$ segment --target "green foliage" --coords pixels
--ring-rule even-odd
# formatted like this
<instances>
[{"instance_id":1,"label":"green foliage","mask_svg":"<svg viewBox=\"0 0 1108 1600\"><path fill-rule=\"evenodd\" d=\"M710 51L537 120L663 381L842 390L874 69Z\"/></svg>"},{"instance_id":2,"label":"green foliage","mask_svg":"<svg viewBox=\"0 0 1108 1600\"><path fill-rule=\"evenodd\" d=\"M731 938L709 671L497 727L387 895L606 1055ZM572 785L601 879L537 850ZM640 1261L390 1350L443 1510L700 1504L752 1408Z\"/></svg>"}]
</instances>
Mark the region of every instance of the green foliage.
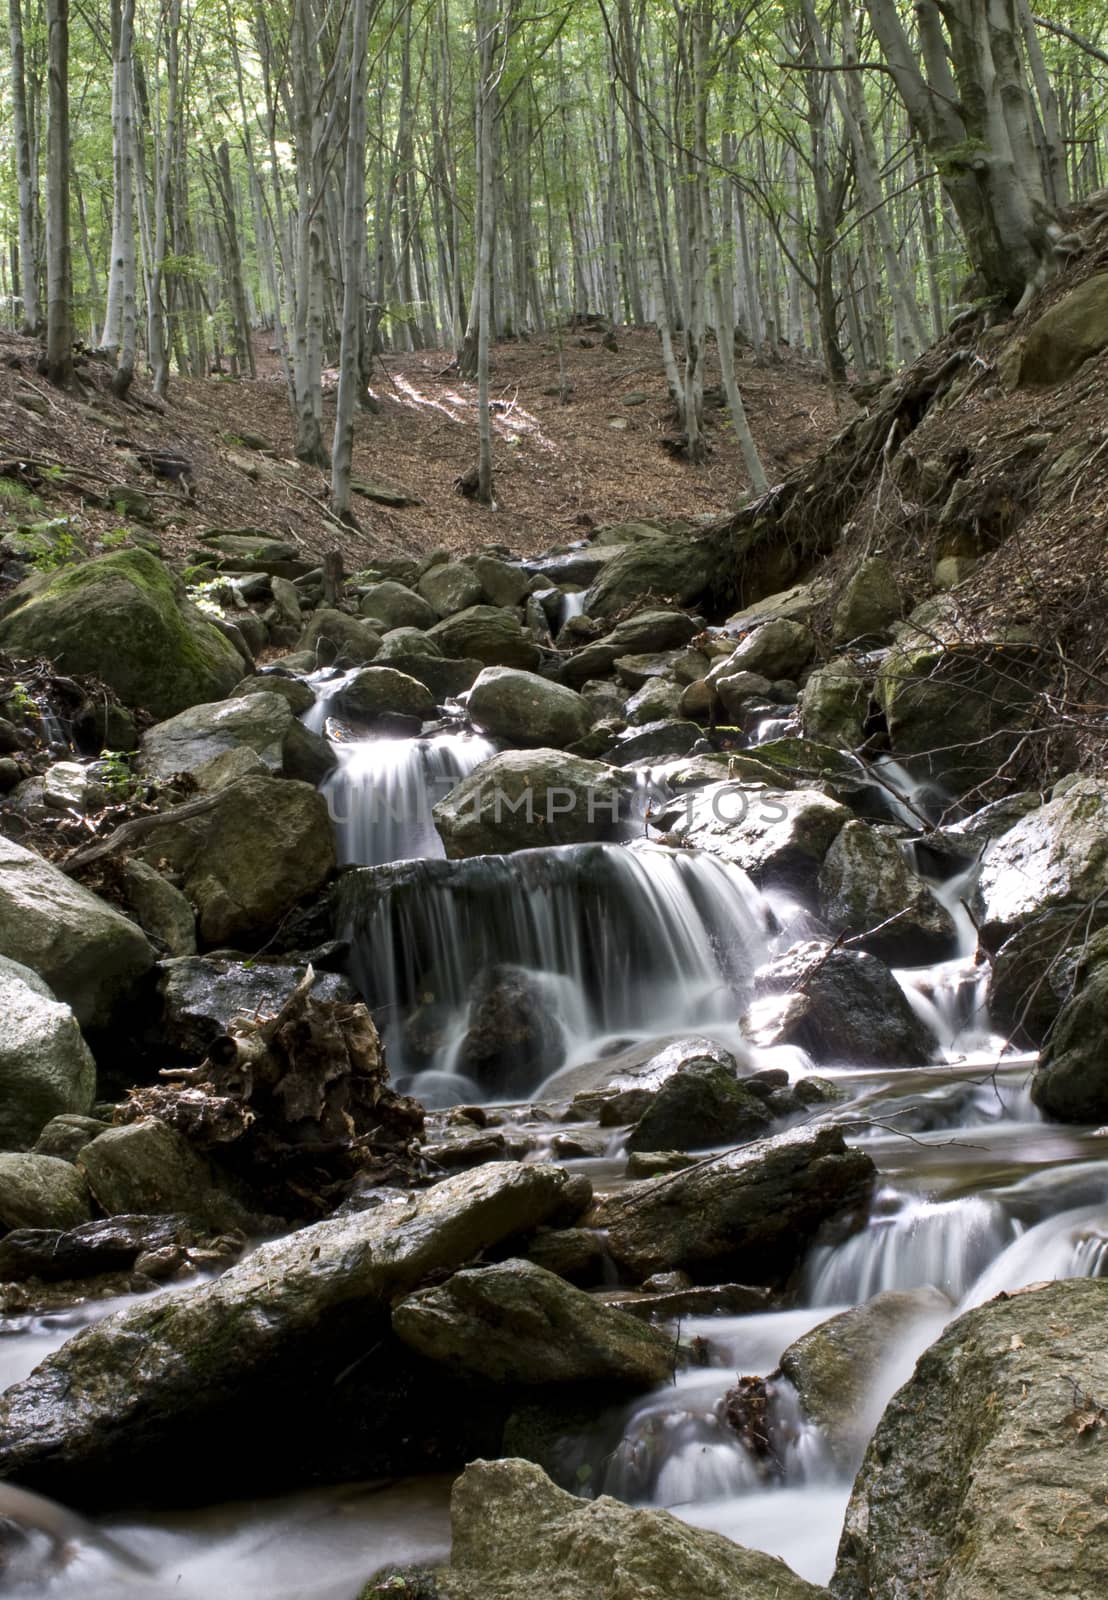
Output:
<instances>
[{"instance_id":1,"label":"green foliage","mask_svg":"<svg viewBox=\"0 0 1108 1600\"><path fill-rule=\"evenodd\" d=\"M24 721L37 716L37 706L27 687L22 682L16 681L10 690L5 703L5 709L9 717L16 721Z\"/></svg>"},{"instance_id":2,"label":"green foliage","mask_svg":"<svg viewBox=\"0 0 1108 1600\"><path fill-rule=\"evenodd\" d=\"M120 548L128 543L131 537L131 530L125 526L121 525L105 532L101 537L100 543L106 551Z\"/></svg>"},{"instance_id":3,"label":"green foliage","mask_svg":"<svg viewBox=\"0 0 1108 1600\"><path fill-rule=\"evenodd\" d=\"M15 479L0 476L0 517L13 515L17 512L39 513L45 509L44 503L26 485Z\"/></svg>"},{"instance_id":4,"label":"green foliage","mask_svg":"<svg viewBox=\"0 0 1108 1600\"><path fill-rule=\"evenodd\" d=\"M48 522L17 527L8 537L10 545L14 546L21 559L37 571L45 573L52 572L84 558L85 552L68 519L60 518Z\"/></svg>"},{"instance_id":5,"label":"green foliage","mask_svg":"<svg viewBox=\"0 0 1108 1600\"><path fill-rule=\"evenodd\" d=\"M121 804L133 799L142 782L132 772L128 756L121 753L104 749L94 764L96 777L113 803Z\"/></svg>"}]
</instances>

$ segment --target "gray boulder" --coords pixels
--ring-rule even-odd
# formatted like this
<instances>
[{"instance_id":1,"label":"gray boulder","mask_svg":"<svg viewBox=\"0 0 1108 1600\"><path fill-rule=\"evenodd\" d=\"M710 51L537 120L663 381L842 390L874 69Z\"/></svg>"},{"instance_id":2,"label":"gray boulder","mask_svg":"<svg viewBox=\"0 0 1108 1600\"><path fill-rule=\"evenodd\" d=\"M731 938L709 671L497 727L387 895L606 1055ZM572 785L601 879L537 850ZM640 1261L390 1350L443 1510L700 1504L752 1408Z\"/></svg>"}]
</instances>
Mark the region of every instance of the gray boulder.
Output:
<instances>
[{"instance_id":1,"label":"gray boulder","mask_svg":"<svg viewBox=\"0 0 1108 1600\"><path fill-rule=\"evenodd\" d=\"M532 575L521 566L487 555L480 555L473 561L473 569L490 604L503 607L514 607L522 604L531 588Z\"/></svg>"},{"instance_id":2,"label":"gray boulder","mask_svg":"<svg viewBox=\"0 0 1108 1600\"><path fill-rule=\"evenodd\" d=\"M141 930L131 921L31 851L0 837L0 954L38 973L59 1000L70 1006L81 1028L103 1029L132 996L137 983L153 965L156 955Z\"/></svg>"},{"instance_id":3,"label":"gray boulder","mask_svg":"<svg viewBox=\"0 0 1108 1600\"><path fill-rule=\"evenodd\" d=\"M981 935L987 949L996 950L1012 933L1052 912L1069 907L1077 916L1108 891L1108 781L1089 777L1078 780L1056 798L1024 817L984 849L975 900Z\"/></svg>"},{"instance_id":4,"label":"gray boulder","mask_svg":"<svg viewBox=\"0 0 1108 1600\"><path fill-rule=\"evenodd\" d=\"M525 1096L560 1065L565 1055L565 1038L538 976L518 967L498 966L482 974L473 987L465 1035L458 1050L457 1069L469 1080L478 1084L490 1099L506 1099Z\"/></svg>"},{"instance_id":5,"label":"gray boulder","mask_svg":"<svg viewBox=\"0 0 1108 1600\"><path fill-rule=\"evenodd\" d=\"M120 884L129 909L147 936L170 957L185 956L195 953L196 947L195 915L189 902L181 892L145 862L129 856L120 866Z\"/></svg>"},{"instance_id":6,"label":"gray boulder","mask_svg":"<svg viewBox=\"0 0 1108 1600\"><path fill-rule=\"evenodd\" d=\"M438 645L426 635L406 626L393 630L385 636L375 664L382 666L387 665L417 680L430 690L437 705L467 691L481 671L484 663L472 658L456 659L444 656Z\"/></svg>"},{"instance_id":7,"label":"gray boulder","mask_svg":"<svg viewBox=\"0 0 1108 1600\"><path fill-rule=\"evenodd\" d=\"M390 666L375 665L361 669L347 681L332 700L336 715L357 722L372 724L383 716L396 715L428 720L435 716L435 698L422 682Z\"/></svg>"},{"instance_id":8,"label":"gray boulder","mask_svg":"<svg viewBox=\"0 0 1108 1600\"><path fill-rule=\"evenodd\" d=\"M228 694L242 675L242 658L213 622L184 600L182 585L156 557L141 549L126 549L31 578L6 597L0 610L0 648L18 656L47 657L60 672L93 675L109 685L126 705L148 709L155 717L166 718L189 706Z\"/></svg>"},{"instance_id":9,"label":"gray boulder","mask_svg":"<svg viewBox=\"0 0 1108 1600\"><path fill-rule=\"evenodd\" d=\"M1075 992L1060 1008L1057 1019L1043 1049L1032 1085L1032 1099L1046 1116L1060 1121L1101 1124L1108 1120L1108 1052L1104 1049L1108 1022L1108 934L1102 931L1090 942L1078 965Z\"/></svg>"},{"instance_id":10,"label":"gray boulder","mask_svg":"<svg viewBox=\"0 0 1108 1600\"><path fill-rule=\"evenodd\" d=\"M671 1338L620 1312L612 1310L544 1268L526 1260L512 1259L456 1273L441 1287L422 1290L400 1302L392 1312L392 1327L399 1337L422 1356L495 1383L531 1386L594 1382L626 1387L651 1387L672 1375L674 1353Z\"/></svg>"},{"instance_id":11,"label":"gray boulder","mask_svg":"<svg viewBox=\"0 0 1108 1600\"><path fill-rule=\"evenodd\" d=\"M578 687L592 678L602 677L611 671L617 659L635 655L676 649L687 644L697 634L698 624L683 611L664 609L647 609L623 620L601 638L583 646L566 659L559 670L561 682Z\"/></svg>"},{"instance_id":12,"label":"gray boulder","mask_svg":"<svg viewBox=\"0 0 1108 1600\"><path fill-rule=\"evenodd\" d=\"M1027 1596L1094 1597L1103 1592L1108 1463L1104 1453L1101 1397L1108 1392L1108 1349L1102 1336L1108 1312L1108 1281L1075 1279L1000 1297L956 1320L919 1360L913 1376L889 1403L865 1456L849 1503L831 1593L835 1600L903 1600L910 1595L935 1600L1026 1600Z\"/></svg>"},{"instance_id":13,"label":"gray boulder","mask_svg":"<svg viewBox=\"0 0 1108 1600\"><path fill-rule=\"evenodd\" d=\"M763 623L747 635L726 660L712 671L717 677L742 672L755 673L769 680L795 678L811 658L815 648L815 637L805 623L777 618Z\"/></svg>"},{"instance_id":14,"label":"gray boulder","mask_svg":"<svg viewBox=\"0 0 1108 1600\"><path fill-rule=\"evenodd\" d=\"M537 846L584 842L606 838L613 832L623 792L619 773L608 765L546 748L533 751L511 751L492 757L471 772L433 808L434 821L450 859L500 853Z\"/></svg>"},{"instance_id":15,"label":"gray boulder","mask_svg":"<svg viewBox=\"0 0 1108 1600\"><path fill-rule=\"evenodd\" d=\"M652 677L647 679L628 700L625 709L626 720L633 725L640 725L662 720L671 720L679 717L684 691L682 685L663 677Z\"/></svg>"},{"instance_id":16,"label":"gray boulder","mask_svg":"<svg viewBox=\"0 0 1108 1600\"><path fill-rule=\"evenodd\" d=\"M872 1161L862 1151L847 1149L840 1128L827 1126L816 1129L795 1129L666 1177L641 1181L598 1203L588 1222L607 1230L608 1250L619 1268L639 1281L655 1273L683 1269L702 1282L776 1283L784 1280L821 1228L832 1221L848 1226L860 1219L876 1176Z\"/></svg>"},{"instance_id":17,"label":"gray boulder","mask_svg":"<svg viewBox=\"0 0 1108 1600\"><path fill-rule=\"evenodd\" d=\"M381 647L382 633L370 623L333 609L320 609L313 614L298 645L299 652L310 652L316 665L348 667L367 664L375 659Z\"/></svg>"},{"instance_id":18,"label":"gray boulder","mask_svg":"<svg viewBox=\"0 0 1108 1600\"><path fill-rule=\"evenodd\" d=\"M520 1600L521 1596L541 1593L548 1600L726 1600L818 1600L827 1593L800 1579L779 1559L738 1546L720 1534L690 1527L665 1511L634 1509L606 1496L587 1502L556 1487L539 1466L521 1460L473 1461L454 1485L451 1502L452 1547L449 1567L436 1575L442 1600Z\"/></svg>"},{"instance_id":19,"label":"gray boulder","mask_svg":"<svg viewBox=\"0 0 1108 1600\"><path fill-rule=\"evenodd\" d=\"M481 582L471 567L460 562L445 562L432 567L419 579L418 592L434 610L437 618L443 618L480 604L485 598Z\"/></svg>"},{"instance_id":20,"label":"gray boulder","mask_svg":"<svg viewBox=\"0 0 1108 1600\"><path fill-rule=\"evenodd\" d=\"M518 744L551 747L564 747L583 737L591 726L593 718L588 703L573 690L532 673L505 667L485 667L475 681L468 700L468 710L474 721L492 736Z\"/></svg>"},{"instance_id":21,"label":"gray boulder","mask_svg":"<svg viewBox=\"0 0 1108 1600\"><path fill-rule=\"evenodd\" d=\"M61 1114L51 1119L42 1129L33 1147L32 1153L74 1162L79 1151L94 1138L106 1130L110 1124L90 1116L69 1114Z\"/></svg>"},{"instance_id":22,"label":"gray boulder","mask_svg":"<svg viewBox=\"0 0 1108 1600\"><path fill-rule=\"evenodd\" d=\"M852 751L862 742L863 728L869 706L869 684L860 666L847 657L829 663L812 672L804 686L800 701L801 725L805 738Z\"/></svg>"},{"instance_id":23,"label":"gray boulder","mask_svg":"<svg viewBox=\"0 0 1108 1600\"><path fill-rule=\"evenodd\" d=\"M605 753L621 766L644 761L654 763L683 758L702 738L702 730L694 722L672 719L663 719L627 729L618 735Z\"/></svg>"},{"instance_id":24,"label":"gray boulder","mask_svg":"<svg viewBox=\"0 0 1108 1600\"><path fill-rule=\"evenodd\" d=\"M894 570L890 562L882 556L873 556L862 561L849 576L834 610L832 622L832 642L837 645L888 638L889 626L903 615L904 603Z\"/></svg>"},{"instance_id":25,"label":"gray boulder","mask_svg":"<svg viewBox=\"0 0 1108 1600\"><path fill-rule=\"evenodd\" d=\"M0 1228L5 1230L27 1228L50 1228L67 1229L91 1220L91 1205L87 1186L82 1175L67 1161L38 1154L0 1153Z\"/></svg>"},{"instance_id":26,"label":"gray boulder","mask_svg":"<svg viewBox=\"0 0 1108 1600\"><path fill-rule=\"evenodd\" d=\"M440 648L444 655L458 659L475 659L486 665L512 666L530 670L538 664L540 657L538 647L524 632L518 618L513 611L504 608L474 604L445 618L428 631L427 637Z\"/></svg>"},{"instance_id":27,"label":"gray boulder","mask_svg":"<svg viewBox=\"0 0 1108 1600\"><path fill-rule=\"evenodd\" d=\"M816 790L777 791L733 781L710 785L688 797L687 801L662 812L656 823L683 846L703 850L745 870L758 886L808 888L841 828L852 817L847 808Z\"/></svg>"},{"instance_id":28,"label":"gray boulder","mask_svg":"<svg viewBox=\"0 0 1108 1600\"><path fill-rule=\"evenodd\" d=\"M756 992L760 999L743 1017L743 1029L759 1046L787 1043L804 1049L816 1063L898 1067L924 1065L931 1060L937 1042L917 1017L891 971L877 958L859 951L837 948L815 940L797 944L756 975Z\"/></svg>"},{"instance_id":29,"label":"gray boulder","mask_svg":"<svg viewBox=\"0 0 1108 1600\"><path fill-rule=\"evenodd\" d=\"M301 678L277 672L264 671L243 679L232 691L232 698L255 694L278 694L288 702L294 716L301 717L315 702L316 696L314 690Z\"/></svg>"},{"instance_id":30,"label":"gray boulder","mask_svg":"<svg viewBox=\"0 0 1108 1600\"><path fill-rule=\"evenodd\" d=\"M635 601L643 601L649 596L683 605L695 602L704 592L712 576L712 558L706 546L684 538L673 537L646 541L626 547L598 574L586 593L583 612L591 618L609 617Z\"/></svg>"},{"instance_id":31,"label":"gray boulder","mask_svg":"<svg viewBox=\"0 0 1108 1600\"><path fill-rule=\"evenodd\" d=\"M211 809L199 815L165 823L149 831L137 852L139 858L173 874L187 898L197 907L199 936L211 946L266 935L301 898L319 890L335 868L334 839L326 802L318 792L304 783L251 775L220 791Z\"/></svg>"},{"instance_id":32,"label":"gray boulder","mask_svg":"<svg viewBox=\"0 0 1108 1600\"><path fill-rule=\"evenodd\" d=\"M0 1150L21 1150L33 1145L45 1125L55 1116L90 1112L96 1089L96 1067L71 1008L55 999L46 983L30 969L0 957L0 1015L4 1019L0 1037Z\"/></svg>"},{"instance_id":33,"label":"gray boulder","mask_svg":"<svg viewBox=\"0 0 1108 1600\"><path fill-rule=\"evenodd\" d=\"M80 1332L0 1399L0 1476L85 1505L129 1493L172 1503L195 1481L195 1450L206 1439L205 1493L230 1491L235 1482L303 1482L306 1471L353 1472L353 1462L416 1461L423 1435L405 1452L403 1427L415 1427L422 1380L405 1373L411 1391L394 1398L400 1368L390 1359L365 1365L366 1352L389 1335L390 1306L437 1275L455 1271L511 1235L537 1228L558 1210L568 1178L550 1165L500 1162L446 1180L423 1192L316 1224L260 1246L226 1274L183 1292L139 1302ZM356 1449L346 1449L342 1419L357 1434ZM350 1364L360 1364L360 1388ZM73 1167L56 1164L73 1181ZM8 1156L0 1162L42 1160Z\"/></svg>"},{"instance_id":34,"label":"gray boulder","mask_svg":"<svg viewBox=\"0 0 1108 1600\"><path fill-rule=\"evenodd\" d=\"M192 1241L184 1217L119 1216L85 1223L70 1229L40 1228L15 1230L0 1240L0 1281L7 1282L34 1277L46 1281L62 1281L82 1278L101 1273L131 1271L142 1253Z\"/></svg>"},{"instance_id":35,"label":"gray boulder","mask_svg":"<svg viewBox=\"0 0 1108 1600\"><path fill-rule=\"evenodd\" d=\"M950 914L939 902L926 882L908 866L894 831L855 820L845 823L828 851L819 873L819 896L822 915L832 933L865 937L858 946L892 965L924 965L947 958L955 954L957 930Z\"/></svg>"},{"instance_id":36,"label":"gray boulder","mask_svg":"<svg viewBox=\"0 0 1108 1600\"><path fill-rule=\"evenodd\" d=\"M183 1136L164 1122L152 1117L109 1129L82 1147L75 1163L102 1211L109 1216L128 1214L155 1215L174 1213L194 1217L216 1228L232 1226L244 1219L241 1208L214 1188L211 1170Z\"/></svg>"},{"instance_id":37,"label":"gray boulder","mask_svg":"<svg viewBox=\"0 0 1108 1600\"><path fill-rule=\"evenodd\" d=\"M374 585L363 593L359 607L361 615L385 633L397 628L406 627L425 630L433 626L439 619L439 612L420 594L400 583L386 581Z\"/></svg>"},{"instance_id":38,"label":"gray boulder","mask_svg":"<svg viewBox=\"0 0 1108 1600\"><path fill-rule=\"evenodd\" d=\"M142 738L141 770L150 778L166 780L181 772L189 775L204 789L215 764L228 753L244 749L253 752L272 774L283 771L285 742L295 717L287 698L275 693L256 693L212 703L194 706L151 728Z\"/></svg>"}]
</instances>

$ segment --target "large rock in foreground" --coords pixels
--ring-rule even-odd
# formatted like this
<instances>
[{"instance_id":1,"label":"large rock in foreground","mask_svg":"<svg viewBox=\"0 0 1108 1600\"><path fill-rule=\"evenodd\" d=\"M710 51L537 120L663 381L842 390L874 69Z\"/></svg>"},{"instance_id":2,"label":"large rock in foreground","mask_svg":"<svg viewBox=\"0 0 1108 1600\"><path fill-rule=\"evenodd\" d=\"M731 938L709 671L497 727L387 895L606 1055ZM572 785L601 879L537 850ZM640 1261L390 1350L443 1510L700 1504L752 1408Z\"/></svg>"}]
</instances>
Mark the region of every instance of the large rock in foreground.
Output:
<instances>
[{"instance_id":1,"label":"large rock in foreground","mask_svg":"<svg viewBox=\"0 0 1108 1600\"><path fill-rule=\"evenodd\" d=\"M161 825L148 833L138 854L151 865L168 864L186 896L197 906L199 934L210 945L228 944L267 934L297 901L321 888L335 867L333 833L324 797L306 783L259 776L249 776L220 791L214 806L199 815Z\"/></svg>"},{"instance_id":2,"label":"large rock in foreground","mask_svg":"<svg viewBox=\"0 0 1108 1600\"><path fill-rule=\"evenodd\" d=\"M139 979L154 965L155 954L142 931L130 920L31 851L0 836L0 954L34 971L73 1012L82 1028L103 1029L127 999Z\"/></svg>"},{"instance_id":3,"label":"large rock in foreground","mask_svg":"<svg viewBox=\"0 0 1108 1600\"><path fill-rule=\"evenodd\" d=\"M56 1000L46 984L31 970L0 956L0 1094L0 1149L23 1149L32 1145L46 1124L56 1115L88 1113L91 1109L96 1087L95 1063L70 1008Z\"/></svg>"},{"instance_id":4,"label":"large rock in foreground","mask_svg":"<svg viewBox=\"0 0 1108 1600\"><path fill-rule=\"evenodd\" d=\"M672 1375L674 1353L672 1339L648 1325L609 1307L540 1266L525 1260L513 1260L458 1272L440 1287L422 1290L397 1304L391 1320L397 1336L425 1357L502 1384L542 1385L591 1382L649 1388Z\"/></svg>"},{"instance_id":5,"label":"large rock in foreground","mask_svg":"<svg viewBox=\"0 0 1108 1600\"><path fill-rule=\"evenodd\" d=\"M89 1503L131 1496L164 1501L229 1492L246 1484L305 1481L314 1472L344 1476L403 1455L405 1420L395 1407L418 1404L378 1344L389 1339L390 1305L434 1275L454 1270L511 1235L541 1225L556 1211L568 1179L552 1166L496 1163L351 1216L336 1217L262 1245L231 1271L191 1290L142 1301L81 1332L0 1399L0 1475L68 1500Z\"/></svg>"},{"instance_id":6,"label":"large rock in foreground","mask_svg":"<svg viewBox=\"0 0 1108 1600\"><path fill-rule=\"evenodd\" d=\"M634 1509L608 1497L586 1502L555 1486L539 1466L521 1460L473 1461L455 1484L451 1504L453 1541L450 1566L438 1575L443 1600L520 1600L524 1595L541 1594L545 1600L752 1600L817 1600L827 1592L802 1580L777 1558L738 1546L720 1534L688 1527L665 1511Z\"/></svg>"},{"instance_id":7,"label":"large rock in foreground","mask_svg":"<svg viewBox=\"0 0 1108 1600\"><path fill-rule=\"evenodd\" d=\"M180 586L162 563L146 551L129 548L28 580L8 598L0 628L0 647L16 656L46 657L62 672L94 675L109 685L126 704L150 710L156 717L166 718L198 702L216 700L229 693L242 676L242 660L235 648L203 614L180 598Z\"/></svg>"},{"instance_id":8,"label":"large rock in foreground","mask_svg":"<svg viewBox=\"0 0 1108 1600\"><path fill-rule=\"evenodd\" d=\"M1026 1600L1029 1596L1089 1600L1104 1594L1108 1567L1108 1445L1104 1399L1108 1392L1108 1283L1097 1279L1060 1282L993 1301L959 1318L921 1358L912 1378L890 1402L868 1449L849 1504L831 1594L838 1600Z\"/></svg>"},{"instance_id":9,"label":"large rock in foreground","mask_svg":"<svg viewBox=\"0 0 1108 1600\"><path fill-rule=\"evenodd\" d=\"M726 781L706 787L673 806L658 819L658 825L667 828L672 839L688 848L703 850L745 871L759 886L807 889L838 833L851 816L847 808L816 790L777 791Z\"/></svg>"},{"instance_id":10,"label":"large rock in foreground","mask_svg":"<svg viewBox=\"0 0 1108 1600\"><path fill-rule=\"evenodd\" d=\"M598 1204L589 1222L606 1229L610 1256L626 1274L639 1279L681 1267L701 1281L762 1283L782 1281L823 1225L837 1220L848 1227L867 1202L876 1172L866 1153L848 1149L838 1126L798 1130L754 1143L674 1175L636 1183Z\"/></svg>"},{"instance_id":11,"label":"large rock in foreground","mask_svg":"<svg viewBox=\"0 0 1108 1600\"><path fill-rule=\"evenodd\" d=\"M1087 776L1075 782L1056 798L1026 816L988 845L982 858L976 896L978 921L985 948L995 952L1006 938L1051 912L1070 911L1074 919L1073 943L1079 943L1089 926L1093 903L1108 893L1108 781Z\"/></svg>"}]
</instances>

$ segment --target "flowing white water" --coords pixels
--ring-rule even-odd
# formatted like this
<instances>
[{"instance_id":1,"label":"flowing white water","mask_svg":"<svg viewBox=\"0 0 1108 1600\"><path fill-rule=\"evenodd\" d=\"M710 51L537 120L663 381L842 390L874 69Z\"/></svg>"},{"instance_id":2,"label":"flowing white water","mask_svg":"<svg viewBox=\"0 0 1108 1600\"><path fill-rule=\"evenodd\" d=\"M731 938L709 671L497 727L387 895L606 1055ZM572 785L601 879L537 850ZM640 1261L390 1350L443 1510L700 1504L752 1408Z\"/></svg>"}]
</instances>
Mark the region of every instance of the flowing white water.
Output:
<instances>
[{"instance_id":1,"label":"flowing white water","mask_svg":"<svg viewBox=\"0 0 1108 1600\"><path fill-rule=\"evenodd\" d=\"M341 864L375 865L405 859L442 857L446 854L433 822L432 808L459 780L494 753L495 745L473 733L442 733L426 738L377 738L333 745L339 764L321 787L336 829L336 846Z\"/></svg>"}]
</instances>

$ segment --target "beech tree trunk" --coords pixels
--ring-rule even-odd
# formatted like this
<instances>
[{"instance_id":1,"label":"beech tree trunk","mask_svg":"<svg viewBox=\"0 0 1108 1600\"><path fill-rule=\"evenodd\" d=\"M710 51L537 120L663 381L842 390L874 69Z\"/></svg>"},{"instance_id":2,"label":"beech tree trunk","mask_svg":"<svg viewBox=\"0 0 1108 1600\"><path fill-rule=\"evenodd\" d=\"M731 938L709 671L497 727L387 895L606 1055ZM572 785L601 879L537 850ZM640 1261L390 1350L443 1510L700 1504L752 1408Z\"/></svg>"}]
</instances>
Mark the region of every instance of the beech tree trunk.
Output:
<instances>
[{"instance_id":1,"label":"beech tree trunk","mask_svg":"<svg viewBox=\"0 0 1108 1600\"><path fill-rule=\"evenodd\" d=\"M351 478L354 420L360 388L360 346L363 333L363 269L365 258L365 174L367 127L366 92L368 0L353 0L343 227L343 297L339 376L333 444L331 490L333 511L342 521L351 519Z\"/></svg>"},{"instance_id":2,"label":"beech tree trunk","mask_svg":"<svg viewBox=\"0 0 1108 1600\"><path fill-rule=\"evenodd\" d=\"M35 240L36 230L34 174L27 107L22 9L22 0L9 0L9 34L11 57L12 122L18 189L19 290L22 303L21 325L24 333L33 336L40 332L41 318L39 304Z\"/></svg>"},{"instance_id":3,"label":"beech tree trunk","mask_svg":"<svg viewBox=\"0 0 1108 1600\"><path fill-rule=\"evenodd\" d=\"M134 203L135 136L134 121L133 51L135 0L112 0L112 129L115 206L118 234L113 246L112 277L117 274L120 316L118 354L112 389L118 397L125 397L134 378L137 338L137 272Z\"/></svg>"},{"instance_id":4,"label":"beech tree trunk","mask_svg":"<svg viewBox=\"0 0 1108 1600\"><path fill-rule=\"evenodd\" d=\"M57 386L70 386L73 377L72 278L69 213L69 101L68 96L69 0L46 0L48 55L47 204L46 209L47 275L47 321L46 376Z\"/></svg>"}]
</instances>

